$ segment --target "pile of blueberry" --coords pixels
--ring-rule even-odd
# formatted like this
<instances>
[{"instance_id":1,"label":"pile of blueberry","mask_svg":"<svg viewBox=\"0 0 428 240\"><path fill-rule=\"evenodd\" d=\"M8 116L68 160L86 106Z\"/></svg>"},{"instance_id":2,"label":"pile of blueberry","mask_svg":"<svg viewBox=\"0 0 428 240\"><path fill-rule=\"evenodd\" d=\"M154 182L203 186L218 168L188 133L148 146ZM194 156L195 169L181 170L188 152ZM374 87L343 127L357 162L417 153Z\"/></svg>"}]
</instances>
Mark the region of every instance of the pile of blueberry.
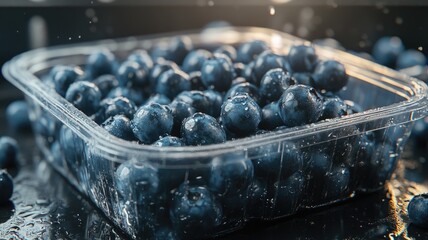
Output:
<instances>
[{"instance_id":1,"label":"pile of blueberry","mask_svg":"<svg viewBox=\"0 0 428 240\"><path fill-rule=\"evenodd\" d=\"M348 79L344 66L339 62L331 60L319 60L313 47L304 45L293 46L287 55L275 54L265 42L257 41L245 43L237 47L226 45L209 50L200 48L193 48L190 40L184 36L172 39L167 48L154 48L150 54L144 50L136 50L120 63L110 51L99 51L90 55L84 69L77 66L58 66L53 68L46 82L67 100L98 123L114 136L131 141L165 147L170 146L204 145L221 143L227 140L255 135L259 130L272 130L280 126L293 127L308 124L353 113L354 108L334 94L346 86Z\"/></svg>"},{"instance_id":2,"label":"pile of blueberry","mask_svg":"<svg viewBox=\"0 0 428 240\"><path fill-rule=\"evenodd\" d=\"M306 45L293 45L287 55L275 53L266 43L259 41L247 42L237 46L206 46L197 49L187 37L175 37L168 44L155 47L149 51L137 49L124 59L119 59L109 51L103 50L91 54L84 66L55 66L43 81L112 135L125 140L162 147L198 146L214 144L339 117L362 111L357 103L339 98L337 94L349 83L344 66L336 61L318 59L314 47ZM390 175L397 161L395 140L404 137L398 133L393 136L388 129L364 133L354 125L340 130L349 132L352 136L325 142L300 149L294 142L268 143L261 147L248 150L247 155L241 152L181 160L176 167L173 161L149 161L152 159L130 159L120 164L110 160L89 146L70 129L43 110L30 106L37 115L33 128L47 142L56 165L71 173L79 184L103 209L126 229L136 229L136 234L161 239L209 237L242 226L246 220L255 218L272 219L294 213L300 208L317 206L348 197L360 189L377 189ZM335 134L330 132L330 136L316 135L320 139L327 139Z\"/></svg>"}]
</instances>

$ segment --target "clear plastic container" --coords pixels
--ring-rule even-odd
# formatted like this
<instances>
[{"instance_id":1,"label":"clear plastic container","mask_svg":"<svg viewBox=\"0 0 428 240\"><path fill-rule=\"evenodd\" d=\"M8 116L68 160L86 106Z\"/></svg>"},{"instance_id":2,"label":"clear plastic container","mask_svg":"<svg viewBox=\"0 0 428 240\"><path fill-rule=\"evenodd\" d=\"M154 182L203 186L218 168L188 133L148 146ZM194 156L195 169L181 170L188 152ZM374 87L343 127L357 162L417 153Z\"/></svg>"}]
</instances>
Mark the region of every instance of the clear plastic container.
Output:
<instances>
[{"instance_id":1,"label":"clear plastic container","mask_svg":"<svg viewBox=\"0 0 428 240\"><path fill-rule=\"evenodd\" d=\"M217 28L194 33L179 33L104 41L34 50L15 57L3 67L3 73L6 78L25 93L31 109L30 115L38 145L48 161L79 190L86 195L116 224L133 238L202 238L216 236L242 228L249 221L254 219L269 220L291 215L303 209L308 209L349 199L361 193L379 190L394 171L397 160L408 137L413 122L427 114L427 86L420 81L347 53L327 48L315 47L320 59L336 59L344 64L350 78L348 86L339 93L345 99L351 100L362 106L366 111L356 114L299 127L285 129L214 145L192 147L162 148L125 141L112 136L50 88L44 85L41 79L55 64L83 65L89 54L97 48L108 48L120 58L139 48L149 49L156 44L163 44L175 35L188 35L196 47L210 47L222 44L237 44L257 39L267 42L275 52L286 54L290 46L304 41L284 33L267 29L249 28ZM185 201L194 207L186 208L182 205Z\"/></svg>"}]
</instances>

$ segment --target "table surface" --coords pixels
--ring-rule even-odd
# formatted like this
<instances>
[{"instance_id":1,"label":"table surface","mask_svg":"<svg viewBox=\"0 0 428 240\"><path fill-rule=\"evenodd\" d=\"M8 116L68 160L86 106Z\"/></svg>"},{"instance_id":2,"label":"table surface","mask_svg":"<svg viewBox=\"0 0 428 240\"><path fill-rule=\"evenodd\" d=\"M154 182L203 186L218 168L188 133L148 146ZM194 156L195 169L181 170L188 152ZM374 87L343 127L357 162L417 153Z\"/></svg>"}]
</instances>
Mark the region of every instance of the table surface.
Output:
<instances>
[{"instance_id":1,"label":"table surface","mask_svg":"<svg viewBox=\"0 0 428 240\"><path fill-rule=\"evenodd\" d=\"M427 184L428 177L426 173L428 169L426 146L422 146L409 142L391 181L387 182L385 189L376 193L360 196L342 203L312 210L290 217L271 222L251 223L243 229L223 237L223 239L379 239L428 239L428 230L421 229L410 224L406 212L408 202L412 195L428 191ZM4 109L8 102L19 97L18 92L2 81L0 87L0 134L14 137L18 140L22 153L21 167L13 172L15 187L13 196L10 203L0 207L0 239L127 239L126 235L112 225L94 205L79 193L41 157L31 133L13 133L6 125L4 115Z\"/></svg>"}]
</instances>

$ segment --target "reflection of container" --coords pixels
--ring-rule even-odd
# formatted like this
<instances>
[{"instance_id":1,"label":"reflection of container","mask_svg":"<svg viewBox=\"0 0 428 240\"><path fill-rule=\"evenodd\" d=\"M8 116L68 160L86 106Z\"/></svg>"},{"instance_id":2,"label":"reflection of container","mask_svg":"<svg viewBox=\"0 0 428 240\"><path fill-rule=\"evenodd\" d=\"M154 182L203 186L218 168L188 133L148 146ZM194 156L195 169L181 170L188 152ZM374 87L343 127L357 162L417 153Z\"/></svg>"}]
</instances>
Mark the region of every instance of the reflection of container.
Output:
<instances>
[{"instance_id":1,"label":"reflection of container","mask_svg":"<svg viewBox=\"0 0 428 240\"><path fill-rule=\"evenodd\" d=\"M268 220L292 214L301 209L325 205L352 197L357 193L374 191L382 187L384 181L390 177L403 146L408 137L412 122L426 115L427 103L427 88L424 83L349 54L331 49L316 47L320 59L333 58L345 64L350 80L346 88L339 93L344 99L352 100L368 110L361 113L295 128L285 129L221 144L195 147L161 148L133 143L113 137L51 89L45 86L40 79L56 64L83 65L89 53L98 47L108 48L121 58L136 48L150 48L155 44L161 44L169 39L172 35L161 36L112 40L32 51L18 56L4 66L3 71L6 78L27 94L31 110L30 115L38 144L48 160L77 188L92 199L105 214L133 237L154 236L167 232L180 236L198 238L218 235L244 226L248 220L258 218ZM196 46L211 47L220 44L236 44L257 39L265 41L277 52L285 54L291 45L303 41L283 33L260 28L217 28L207 30L199 34L187 34ZM204 216L203 221L183 223L189 220L186 215L175 217L170 213L176 204L171 200L183 197L175 190L184 182L189 183L181 188L190 199L197 200L201 194L189 194L192 186L201 186L209 196L215 216ZM127 162L130 171L147 164L152 167L157 183L154 191L148 193L141 190L140 182L123 187L114 174L122 162ZM238 177L226 169L241 169L244 173ZM211 184L215 176L218 184L214 189ZM211 222L205 217L212 217Z\"/></svg>"}]
</instances>

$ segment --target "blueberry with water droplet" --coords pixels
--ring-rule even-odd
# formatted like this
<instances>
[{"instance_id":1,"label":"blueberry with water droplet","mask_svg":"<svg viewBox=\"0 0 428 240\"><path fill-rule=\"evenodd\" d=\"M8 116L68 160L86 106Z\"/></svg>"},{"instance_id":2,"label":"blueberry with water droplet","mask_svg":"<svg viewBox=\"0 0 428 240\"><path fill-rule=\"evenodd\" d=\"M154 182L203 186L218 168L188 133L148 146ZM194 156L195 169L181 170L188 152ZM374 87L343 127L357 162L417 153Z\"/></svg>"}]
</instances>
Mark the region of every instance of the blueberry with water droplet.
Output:
<instances>
[{"instance_id":1,"label":"blueberry with water droplet","mask_svg":"<svg viewBox=\"0 0 428 240\"><path fill-rule=\"evenodd\" d=\"M80 67L65 67L65 66L60 68L54 73L52 81L54 85L54 87L57 93L63 97L65 97L67 91L70 85L75 82L78 81L79 78L83 76L83 72Z\"/></svg>"},{"instance_id":2,"label":"blueberry with water droplet","mask_svg":"<svg viewBox=\"0 0 428 240\"><path fill-rule=\"evenodd\" d=\"M151 144L156 141L161 137L170 134L173 126L173 117L171 109L167 106L152 103L152 104L141 106L137 111L131 121L132 130L134 134L142 143L147 144Z\"/></svg>"},{"instance_id":3,"label":"blueberry with water droplet","mask_svg":"<svg viewBox=\"0 0 428 240\"><path fill-rule=\"evenodd\" d=\"M127 116L123 115L114 115L116 116L109 117L105 122L100 125L105 129L111 134L119 138L130 141L135 140L135 139L131 126L131 122L129 118Z\"/></svg>"},{"instance_id":4,"label":"blueberry with water droplet","mask_svg":"<svg viewBox=\"0 0 428 240\"><path fill-rule=\"evenodd\" d=\"M263 129L268 130L272 130L278 127L283 125L283 122L280 116L280 114L277 102L273 102L269 104L268 104L262 108L262 119L259 125L260 128Z\"/></svg>"},{"instance_id":5,"label":"blueberry with water droplet","mask_svg":"<svg viewBox=\"0 0 428 240\"><path fill-rule=\"evenodd\" d=\"M174 191L170 207L170 218L175 230L181 235L194 238L206 236L210 236L215 227L219 225L223 216L222 209L220 205L208 189L202 186L193 186L183 183L179 188Z\"/></svg>"},{"instance_id":6,"label":"blueberry with water droplet","mask_svg":"<svg viewBox=\"0 0 428 240\"><path fill-rule=\"evenodd\" d=\"M171 99L174 99L180 92L185 91L189 91L191 88L191 84L189 80L189 76L187 74L180 70L175 69L171 69L166 71L160 75L156 84L156 90L155 88L156 93L162 94L166 96Z\"/></svg>"},{"instance_id":7,"label":"blueberry with water droplet","mask_svg":"<svg viewBox=\"0 0 428 240\"><path fill-rule=\"evenodd\" d=\"M171 102L171 100L166 96L162 94L155 94L151 96L150 96L148 100L144 103L147 105L151 103L157 103L161 105L169 105Z\"/></svg>"},{"instance_id":8,"label":"blueberry with water droplet","mask_svg":"<svg viewBox=\"0 0 428 240\"><path fill-rule=\"evenodd\" d=\"M281 118L285 126L291 127L303 125L316 122L322 114L322 102L321 97L318 93L314 88L303 85L293 85L286 89L280 99L278 104Z\"/></svg>"},{"instance_id":9,"label":"blueberry with water droplet","mask_svg":"<svg viewBox=\"0 0 428 240\"><path fill-rule=\"evenodd\" d=\"M260 103L259 89L254 85L250 83L246 82L238 84L232 86L227 92L224 97L225 102L226 100L235 96L240 93L246 93L254 100L258 103Z\"/></svg>"},{"instance_id":10,"label":"blueberry with water droplet","mask_svg":"<svg viewBox=\"0 0 428 240\"><path fill-rule=\"evenodd\" d=\"M261 80L260 85L260 95L262 98L264 103L269 103L278 100L281 96L284 90L290 86L295 84L294 80L290 76L290 75L286 73L280 68L270 70L265 74Z\"/></svg>"},{"instance_id":11,"label":"blueberry with water droplet","mask_svg":"<svg viewBox=\"0 0 428 240\"><path fill-rule=\"evenodd\" d=\"M132 88L143 87L147 85L148 85L148 81L147 74L146 70L141 67L136 61L127 60L121 64L117 71L116 76L118 80L120 86L122 86Z\"/></svg>"},{"instance_id":12,"label":"blueberry with water droplet","mask_svg":"<svg viewBox=\"0 0 428 240\"><path fill-rule=\"evenodd\" d=\"M348 82L348 77L346 73L344 65L334 60L325 60L327 61L322 61L318 63L312 75L313 79L314 87L318 89L323 90L335 92L341 90Z\"/></svg>"},{"instance_id":13,"label":"blueberry with water droplet","mask_svg":"<svg viewBox=\"0 0 428 240\"><path fill-rule=\"evenodd\" d=\"M163 147L178 147L185 146L184 142L179 138L178 137L170 136L166 136L153 143L154 146Z\"/></svg>"},{"instance_id":14,"label":"blueberry with water droplet","mask_svg":"<svg viewBox=\"0 0 428 240\"><path fill-rule=\"evenodd\" d=\"M259 55L255 60L253 68L253 72L256 82L253 83L257 86L260 86L260 82L265 74L270 70L279 68L283 70L283 71L287 71L286 67L285 66L285 59L281 56L273 53L269 51L266 51Z\"/></svg>"},{"instance_id":15,"label":"blueberry with water droplet","mask_svg":"<svg viewBox=\"0 0 428 240\"><path fill-rule=\"evenodd\" d=\"M174 100L169 106L170 106L172 112L173 118L173 123L172 134L176 136L180 136L180 130L182 126L183 120L191 116L196 112L195 110L190 103L181 101Z\"/></svg>"},{"instance_id":16,"label":"blueberry with water droplet","mask_svg":"<svg viewBox=\"0 0 428 240\"><path fill-rule=\"evenodd\" d=\"M96 112L100 105L101 99L101 93L96 85L90 82L82 81L77 81L79 82L72 83L69 87L66 93L65 98L77 108L87 115L90 115Z\"/></svg>"},{"instance_id":17,"label":"blueberry with water droplet","mask_svg":"<svg viewBox=\"0 0 428 240\"><path fill-rule=\"evenodd\" d=\"M190 117L186 118L183 122L181 128L181 135L186 145L191 145L195 146L200 145L207 145L219 143L222 143L226 141L226 134L218 122L212 117L206 114L202 113L195 113Z\"/></svg>"},{"instance_id":18,"label":"blueberry with water droplet","mask_svg":"<svg viewBox=\"0 0 428 240\"><path fill-rule=\"evenodd\" d=\"M206 97L205 92L192 90L193 91L184 91L177 95L174 101L182 101L190 104L195 110L195 112L200 112L209 114L211 106L210 100L207 95Z\"/></svg>"},{"instance_id":19,"label":"blueberry with water droplet","mask_svg":"<svg viewBox=\"0 0 428 240\"><path fill-rule=\"evenodd\" d=\"M229 99L223 103L221 113L221 120L225 127L230 131L235 134L242 137L251 135L255 133L261 120L261 110L257 103L246 93L241 93Z\"/></svg>"},{"instance_id":20,"label":"blueberry with water droplet","mask_svg":"<svg viewBox=\"0 0 428 240\"><path fill-rule=\"evenodd\" d=\"M319 120L331 119L347 115L349 107L347 106L343 100L337 97L332 97L334 98L327 98L324 100L322 114Z\"/></svg>"}]
</instances>

